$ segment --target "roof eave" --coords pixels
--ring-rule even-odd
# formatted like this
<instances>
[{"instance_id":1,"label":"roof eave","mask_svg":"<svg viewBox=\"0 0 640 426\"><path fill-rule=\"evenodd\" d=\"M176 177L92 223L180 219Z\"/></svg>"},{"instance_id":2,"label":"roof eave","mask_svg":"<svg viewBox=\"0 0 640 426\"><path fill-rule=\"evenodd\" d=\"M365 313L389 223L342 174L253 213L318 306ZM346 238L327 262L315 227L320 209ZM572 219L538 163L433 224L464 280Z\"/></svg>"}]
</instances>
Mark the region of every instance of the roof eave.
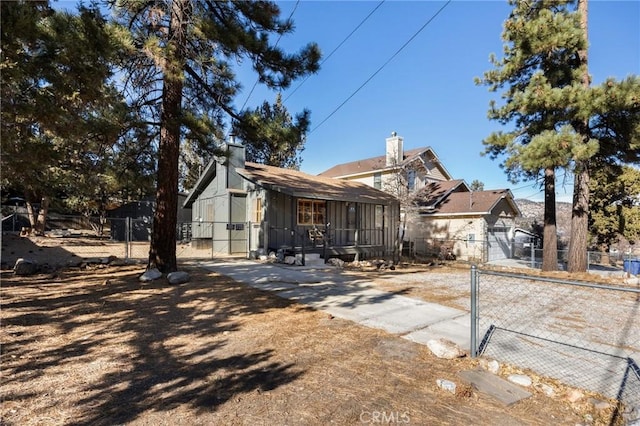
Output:
<instances>
[{"instance_id":1,"label":"roof eave","mask_svg":"<svg viewBox=\"0 0 640 426\"><path fill-rule=\"evenodd\" d=\"M216 158L210 160L205 169L199 177L195 184L193 188L188 194L184 202L183 203L183 207L186 208L190 207L195 201L199 195L203 192L206 187L215 176L216 170Z\"/></svg>"}]
</instances>

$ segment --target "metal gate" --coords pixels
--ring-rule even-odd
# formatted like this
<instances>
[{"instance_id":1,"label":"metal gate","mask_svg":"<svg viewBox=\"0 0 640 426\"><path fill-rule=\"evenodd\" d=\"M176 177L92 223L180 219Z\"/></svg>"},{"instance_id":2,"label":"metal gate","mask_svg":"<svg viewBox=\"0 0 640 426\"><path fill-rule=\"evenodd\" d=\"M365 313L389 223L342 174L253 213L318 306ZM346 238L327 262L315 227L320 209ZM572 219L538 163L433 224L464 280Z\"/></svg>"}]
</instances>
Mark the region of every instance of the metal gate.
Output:
<instances>
[{"instance_id":1,"label":"metal gate","mask_svg":"<svg viewBox=\"0 0 640 426\"><path fill-rule=\"evenodd\" d=\"M247 215L246 195L235 194L231 194L230 213L230 220L227 226L229 241L229 254L247 253L247 236L248 230L246 225Z\"/></svg>"}]
</instances>

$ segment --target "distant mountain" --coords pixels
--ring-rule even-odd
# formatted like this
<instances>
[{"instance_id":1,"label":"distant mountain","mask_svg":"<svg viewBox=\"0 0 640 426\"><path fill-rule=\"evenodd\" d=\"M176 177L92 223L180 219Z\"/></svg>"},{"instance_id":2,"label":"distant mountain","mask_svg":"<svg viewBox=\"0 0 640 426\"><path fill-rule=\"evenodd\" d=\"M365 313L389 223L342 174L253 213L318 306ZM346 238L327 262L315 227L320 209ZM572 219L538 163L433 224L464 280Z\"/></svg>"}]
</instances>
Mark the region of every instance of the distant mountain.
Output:
<instances>
[{"instance_id":1,"label":"distant mountain","mask_svg":"<svg viewBox=\"0 0 640 426\"><path fill-rule=\"evenodd\" d=\"M537 202L524 199L516 199L515 201L522 214L521 217L516 218L516 226L526 230L531 230L534 222L542 226L544 222L544 202ZM558 236L561 240L568 241L571 228L571 212L572 204L565 202L556 202L556 221Z\"/></svg>"}]
</instances>

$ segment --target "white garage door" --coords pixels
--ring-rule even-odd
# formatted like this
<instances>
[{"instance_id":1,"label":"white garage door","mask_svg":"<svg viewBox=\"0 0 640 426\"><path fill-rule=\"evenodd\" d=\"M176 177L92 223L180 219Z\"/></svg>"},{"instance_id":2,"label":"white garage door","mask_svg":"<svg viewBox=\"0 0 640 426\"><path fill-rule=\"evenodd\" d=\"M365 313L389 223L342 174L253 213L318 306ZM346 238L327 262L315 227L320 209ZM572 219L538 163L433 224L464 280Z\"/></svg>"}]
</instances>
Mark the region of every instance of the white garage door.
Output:
<instances>
[{"instance_id":1,"label":"white garage door","mask_svg":"<svg viewBox=\"0 0 640 426\"><path fill-rule=\"evenodd\" d=\"M488 235L488 261L492 261L497 260L510 258L511 248L509 236L509 228L505 227L496 227L487 229Z\"/></svg>"}]
</instances>

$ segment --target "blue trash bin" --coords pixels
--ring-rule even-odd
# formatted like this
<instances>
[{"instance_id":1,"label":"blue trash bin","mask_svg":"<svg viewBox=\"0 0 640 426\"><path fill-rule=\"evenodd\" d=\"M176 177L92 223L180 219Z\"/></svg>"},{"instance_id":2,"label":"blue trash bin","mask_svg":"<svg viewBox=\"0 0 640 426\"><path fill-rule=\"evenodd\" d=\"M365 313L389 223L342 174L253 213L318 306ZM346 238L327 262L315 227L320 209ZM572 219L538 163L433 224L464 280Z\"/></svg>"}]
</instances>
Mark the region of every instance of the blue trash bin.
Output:
<instances>
[{"instance_id":1,"label":"blue trash bin","mask_svg":"<svg viewBox=\"0 0 640 426\"><path fill-rule=\"evenodd\" d=\"M630 273L628 274L636 275L640 274L640 259L627 259L623 261L623 269L624 271Z\"/></svg>"}]
</instances>

